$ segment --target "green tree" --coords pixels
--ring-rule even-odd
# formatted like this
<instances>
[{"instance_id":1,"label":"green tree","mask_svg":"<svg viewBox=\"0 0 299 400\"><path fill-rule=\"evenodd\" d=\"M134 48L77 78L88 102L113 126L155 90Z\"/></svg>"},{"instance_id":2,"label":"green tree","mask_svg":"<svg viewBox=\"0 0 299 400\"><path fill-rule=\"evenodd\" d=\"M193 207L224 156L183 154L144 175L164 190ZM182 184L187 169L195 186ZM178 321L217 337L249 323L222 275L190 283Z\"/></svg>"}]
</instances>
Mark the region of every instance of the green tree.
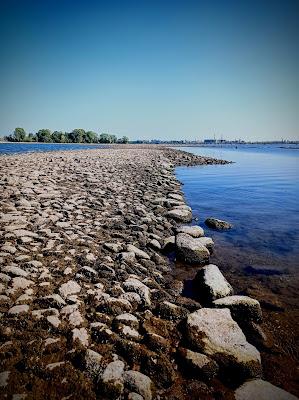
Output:
<instances>
[{"instance_id":1,"label":"green tree","mask_svg":"<svg viewBox=\"0 0 299 400\"><path fill-rule=\"evenodd\" d=\"M110 143L116 143L117 142L117 138L116 135L110 135Z\"/></svg>"},{"instance_id":2,"label":"green tree","mask_svg":"<svg viewBox=\"0 0 299 400\"><path fill-rule=\"evenodd\" d=\"M32 133L29 133L26 137L26 141L29 142L35 142L36 140L36 135Z\"/></svg>"},{"instance_id":3,"label":"green tree","mask_svg":"<svg viewBox=\"0 0 299 400\"><path fill-rule=\"evenodd\" d=\"M69 134L69 138L70 142L77 143L81 143L83 141L83 137L85 134L85 130L83 129L75 129L70 133Z\"/></svg>"},{"instance_id":4,"label":"green tree","mask_svg":"<svg viewBox=\"0 0 299 400\"><path fill-rule=\"evenodd\" d=\"M83 142L86 143L96 143L98 139L96 133L92 131L88 131L84 133L83 138Z\"/></svg>"},{"instance_id":5,"label":"green tree","mask_svg":"<svg viewBox=\"0 0 299 400\"><path fill-rule=\"evenodd\" d=\"M40 129L36 134L38 143L39 142L48 142L46 143L52 142L52 134L50 130L48 129Z\"/></svg>"},{"instance_id":6,"label":"green tree","mask_svg":"<svg viewBox=\"0 0 299 400\"><path fill-rule=\"evenodd\" d=\"M26 133L24 129L19 127L17 127L16 129L15 127L14 133L14 137L13 135L14 141L20 142L23 141L25 141L26 137Z\"/></svg>"},{"instance_id":7,"label":"green tree","mask_svg":"<svg viewBox=\"0 0 299 400\"><path fill-rule=\"evenodd\" d=\"M123 136L121 139L121 142L125 144L127 144L129 142L129 138L127 136Z\"/></svg>"},{"instance_id":8,"label":"green tree","mask_svg":"<svg viewBox=\"0 0 299 400\"><path fill-rule=\"evenodd\" d=\"M65 143L66 141L66 136L64 132L60 131L54 131L52 134L52 141L56 143Z\"/></svg>"}]
</instances>

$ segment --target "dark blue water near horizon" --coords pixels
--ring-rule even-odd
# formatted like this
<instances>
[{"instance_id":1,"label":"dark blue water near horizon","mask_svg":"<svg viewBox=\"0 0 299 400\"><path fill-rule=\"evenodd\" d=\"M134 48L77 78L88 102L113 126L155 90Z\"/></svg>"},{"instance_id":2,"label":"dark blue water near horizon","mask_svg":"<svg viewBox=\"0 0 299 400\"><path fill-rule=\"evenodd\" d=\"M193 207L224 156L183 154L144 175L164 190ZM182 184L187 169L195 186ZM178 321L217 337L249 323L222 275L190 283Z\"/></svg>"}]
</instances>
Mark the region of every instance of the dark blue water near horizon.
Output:
<instances>
[{"instance_id":1,"label":"dark blue water near horizon","mask_svg":"<svg viewBox=\"0 0 299 400\"><path fill-rule=\"evenodd\" d=\"M89 149L100 148L104 148L108 146L105 146L96 144L96 145L92 144L90 145L86 144L74 143L27 143L7 142L3 143L0 143L0 155L21 153L36 152L62 151Z\"/></svg>"},{"instance_id":2,"label":"dark blue water near horizon","mask_svg":"<svg viewBox=\"0 0 299 400\"><path fill-rule=\"evenodd\" d=\"M182 147L181 149L195 154L233 161L233 164L190 167L177 167L176 176L183 184L183 190L187 203L191 206L194 216L199 218L199 223L205 230L207 236L211 236L227 257L236 258L242 267L249 264L274 266L281 270L298 265L299 249L299 157L298 146L275 146L255 145L255 146L201 147ZM232 230L219 232L210 229L203 223L207 217L213 217L230 221L234 226Z\"/></svg>"}]
</instances>

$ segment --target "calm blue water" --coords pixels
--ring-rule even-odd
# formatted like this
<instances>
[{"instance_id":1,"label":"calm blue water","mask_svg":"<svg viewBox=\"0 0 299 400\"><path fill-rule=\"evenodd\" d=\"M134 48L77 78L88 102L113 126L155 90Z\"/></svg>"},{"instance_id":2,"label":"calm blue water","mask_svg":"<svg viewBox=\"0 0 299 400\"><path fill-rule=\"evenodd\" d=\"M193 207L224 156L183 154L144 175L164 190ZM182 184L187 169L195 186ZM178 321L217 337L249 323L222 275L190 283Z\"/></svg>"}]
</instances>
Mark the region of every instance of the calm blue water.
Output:
<instances>
[{"instance_id":1,"label":"calm blue water","mask_svg":"<svg viewBox=\"0 0 299 400\"><path fill-rule=\"evenodd\" d=\"M78 150L92 148L101 148L106 147L101 145L72 144L44 143L0 143L0 154L24 153L31 152L40 152L55 151Z\"/></svg>"},{"instance_id":2,"label":"calm blue water","mask_svg":"<svg viewBox=\"0 0 299 400\"><path fill-rule=\"evenodd\" d=\"M223 250L227 257L235 258L242 264L275 265L279 268L292 267L298 264L299 248L299 149L260 145L261 146L215 147L184 147L180 149L196 154L234 161L234 164L210 166L188 167L180 167L176 169L177 178L184 184L183 189L188 203L192 208L194 216L199 218L199 223L205 230L207 236L212 236L219 247ZM213 217L223 219L233 223L234 227L231 231L219 232L211 230L205 226L204 222L207 217Z\"/></svg>"}]
</instances>

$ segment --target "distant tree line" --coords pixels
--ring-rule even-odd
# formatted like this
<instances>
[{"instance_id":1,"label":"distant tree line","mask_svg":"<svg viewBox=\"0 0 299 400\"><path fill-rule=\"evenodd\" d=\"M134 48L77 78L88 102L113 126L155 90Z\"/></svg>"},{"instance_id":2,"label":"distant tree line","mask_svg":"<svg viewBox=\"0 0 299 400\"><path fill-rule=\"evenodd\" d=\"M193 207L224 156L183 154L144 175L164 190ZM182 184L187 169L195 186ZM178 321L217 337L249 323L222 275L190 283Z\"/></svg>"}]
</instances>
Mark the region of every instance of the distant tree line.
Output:
<instances>
[{"instance_id":1,"label":"distant tree line","mask_svg":"<svg viewBox=\"0 0 299 400\"><path fill-rule=\"evenodd\" d=\"M130 139L126 136L119 138L115 135L104 133L98 134L92 131L86 131L83 129L75 129L70 132L55 131L53 132L48 129L41 129L35 133L28 133L22 128L19 127L14 130L13 134L5 137L4 139L11 142L33 142L56 143L104 143L108 144L117 143L128 143Z\"/></svg>"}]
</instances>

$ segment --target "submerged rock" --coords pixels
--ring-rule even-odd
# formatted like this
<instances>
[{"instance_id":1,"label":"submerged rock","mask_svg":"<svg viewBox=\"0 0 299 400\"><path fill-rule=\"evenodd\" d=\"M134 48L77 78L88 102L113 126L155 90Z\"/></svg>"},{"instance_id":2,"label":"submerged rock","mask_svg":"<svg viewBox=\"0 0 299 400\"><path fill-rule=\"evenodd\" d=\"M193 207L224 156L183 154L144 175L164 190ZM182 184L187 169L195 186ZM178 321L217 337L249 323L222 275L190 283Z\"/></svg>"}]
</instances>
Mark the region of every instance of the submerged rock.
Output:
<instances>
[{"instance_id":1,"label":"submerged rock","mask_svg":"<svg viewBox=\"0 0 299 400\"><path fill-rule=\"evenodd\" d=\"M186 326L188 339L193 348L203 353L212 357L222 368L226 368L225 373L235 378L260 377L262 371L260 354L257 349L246 341L246 338L239 326L232 318L229 309L213 309L203 308L188 315Z\"/></svg>"},{"instance_id":2,"label":"submerged rock","mask_svg":"<svg viewBox=\"0 0 299 400\"><path fill-rule=\"evenodd\" d=\"M246 382L235 391L235 399L238 400L298 400L298 398L282 389L277 387L266 381L259 379Z\"/></svg>"},{"instance_id":3,"label":"submerged rock","mask_svg":"<svg viewBox=\"0 0 299 400\"><path fill-rule=\"evenodd\" d=\"M233 225L226 221L214 218L208 218L205 220L205 224L211 228L218 230L227 230L232 228L233 226Z\"/></svg>"}]
</instances>

